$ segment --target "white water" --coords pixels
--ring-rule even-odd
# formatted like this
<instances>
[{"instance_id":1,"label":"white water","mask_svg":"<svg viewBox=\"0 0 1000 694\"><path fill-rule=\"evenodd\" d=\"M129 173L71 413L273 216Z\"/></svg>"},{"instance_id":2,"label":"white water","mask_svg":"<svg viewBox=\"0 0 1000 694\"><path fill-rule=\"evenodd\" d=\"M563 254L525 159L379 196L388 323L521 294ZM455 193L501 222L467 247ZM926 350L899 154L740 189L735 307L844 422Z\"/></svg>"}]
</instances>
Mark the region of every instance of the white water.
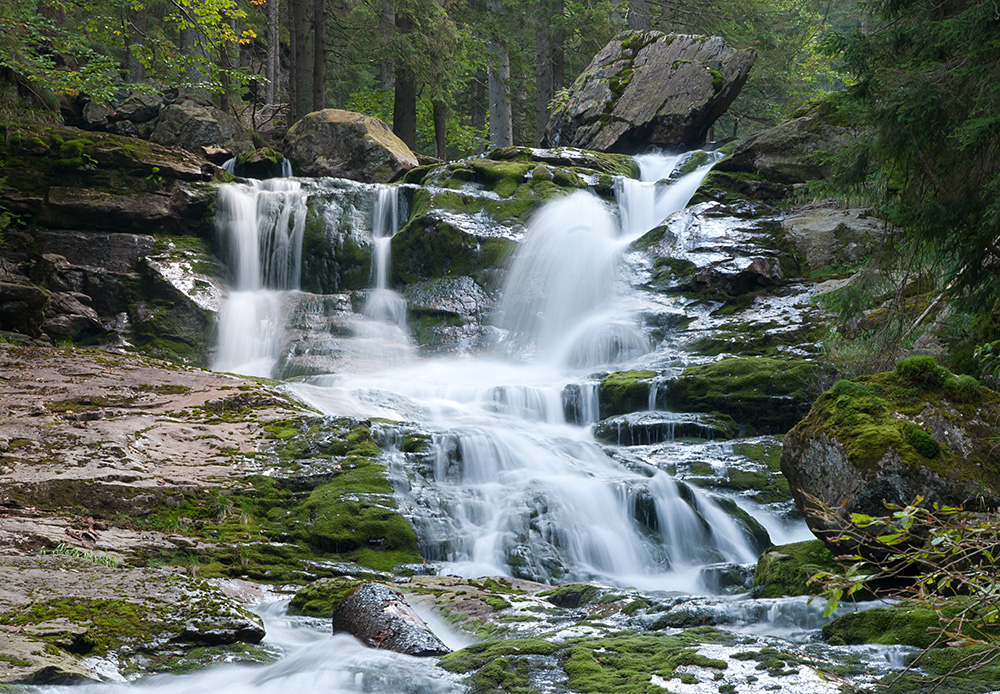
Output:
<instances>
[{"instance_id":1,"label":"white water","mask_svg":"<svg viewBox=\"0 0 1000 694\"><path fill-rule=\"evenodd\" d=\"M373 287L370 291L364 307L364 314L370 318L388 323L405 329L406 317L406 303L404 297L388 288L388 282L391 259L391 241L398 228L398 189L387 187L379 187L376 192L372 229L373 239L372 268Z\"/></svg>"},{"instance_id":2,"label":"white water","mask_svg":"<svg viewBox=\"0 0 1000 694\"><path fill-rule=\"evenodd\" d=\"M216 370L263 377L271 376L278 358L285 327L284 293L299 288L302 239L307 212L305 196L298 181L278 178L220 187L217 202L216 228L225 258L232 274L230 295L220 311L218 348L211 367Z\"/></svg>"},{"instance_id":3,"label":"white water","mask_svg":"<svg viewBox=\"0 0 1000 694\"><path fill-rule=\"evenodd\" d=\"M585 426L599 418L593 369L615 370L644 355L652 348L634 316L631 294L617 274L623 249L643 231L626 220L643 218L650 227L684 206L708 168L667 184L658 181L671 172L679 157L647 156L640 163L650 179L638 185L639 195L630 197L624 184L619 202L623 223L619 225L613 208L589 192L578 192L544 206L529 222L526 236L509 270L499 320L515 358L492 355L407 360L394 367L317 378L290 386L303 400L329 414L364 415L419 422L419 430L433 434L433 460L417 472L397 453L395 487L418 532L424 557L442 563L440 571L469 576L511 574L547 581L590 580L655 589L704 591L702 567L721 562L746 563L757 555L743 531L706 492L684 486L653 467L637 472L607 455ZM388 244L382 245L394 225L376 225L373 285L365 315L397 326L405 324L384 312L389 262ZM561 396L568 383L580 388L579 422L567 423Z\"/></svg>"}]
</instances>

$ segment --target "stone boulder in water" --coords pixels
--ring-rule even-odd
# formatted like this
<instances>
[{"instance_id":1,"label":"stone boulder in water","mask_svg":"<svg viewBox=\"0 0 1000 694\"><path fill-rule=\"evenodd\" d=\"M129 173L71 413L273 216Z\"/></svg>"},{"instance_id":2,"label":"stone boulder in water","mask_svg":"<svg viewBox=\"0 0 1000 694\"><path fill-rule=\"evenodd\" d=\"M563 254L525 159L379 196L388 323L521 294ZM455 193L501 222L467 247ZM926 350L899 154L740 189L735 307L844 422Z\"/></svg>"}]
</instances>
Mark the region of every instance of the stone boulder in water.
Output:
<instances>
[{"instance_id":1,"label":"stone boulder in water","mask_svg":"<svg viewBox=\"0 0 1000 694\"><path fill-rule=\"evenodd\" d=\"M433 634L427 626L406 602L401 594L382 584L365 583L350 592L342 599L333 612L332 627L334 632L346 632L356 637L372 648L386 649L413 656L439 656L449 653L450 649Z\"/></svg>"},{"instance_id":2,"label":"stone boulder in water","mask_svg":"<svg viewBox=\"0 0 1000 694\"><path fill-rule=\"evenodd\" d=\"M400 174L419 165L416 157L405 143L396 136L387 125L377 118L353 112L336 109L325 109L308 114L290 127L285 137L282 148L285 155L292 163L296 174L308 176L331 176L366 182L387 182L394 179Z\"/></svg>"},{"instance_id":3,"label":"stone boulder in water","mask_svg":"<svg viewBox=\"0 0 1000 694\"><path fill-rule=\"evenodd\" d=\"M546 128L542 143L549 146L571 146L605 151L635 153L653 145L674 148L690 147L702 143L710 127L726 110L741 90L757 55L751 48L736 52L722 38L634 31L619 34L599 53L570 88L567 100L554 111Z\"/></svg>"},{"instance_id":4,"label":"stone boulder in water","mask_svg":"<svg viewBox=\"0 0 1000 694\"><path fill-rule=\"evenodd\" d=\"M971 376L954 376L925 355L901 360L893 372L840 381L817 399L809 413L784 439L781 466L809 526L818 535L836 534L852 513L880 516L886 513L884 502L904 506L922 495L925 504L959 505L971 510L990 510L1000 507L1000 462L994 446L1000 431L1000 393L984 388Z\"/></svg>"}]
</instances>

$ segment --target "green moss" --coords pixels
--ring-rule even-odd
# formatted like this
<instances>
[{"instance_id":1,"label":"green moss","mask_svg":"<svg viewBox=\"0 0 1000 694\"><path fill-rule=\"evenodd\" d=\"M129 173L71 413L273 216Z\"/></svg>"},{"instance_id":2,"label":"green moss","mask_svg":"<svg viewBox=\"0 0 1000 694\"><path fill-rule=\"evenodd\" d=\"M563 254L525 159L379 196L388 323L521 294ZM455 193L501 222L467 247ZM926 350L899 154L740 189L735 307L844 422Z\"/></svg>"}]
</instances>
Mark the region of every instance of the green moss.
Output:
<instances>
[{"instance_id":1,"label":"green moss","mask_svg":"<svg viewBox=\"0 0 1000 694\"><path fill-rule=\"evenodd\" d=\"M923 466L952 479L980 479L983 475L976 461L990 454L978 449L963 457L969 465L958 465L959 457L914 421L929 407L946 413L954 411L967 418L977 417L981 407L996 409L1000 401L1000 396L967 379L961 382L928 357L912 357L900 361L893 372L873 375L852 381L841 380L819 398L801 427L827 431L841 442L851 462L863 470L879 461L890 449L896 451L903 463L913 466Z\"/></svg>"},{"instance_id":2,"label":"green moss","mask_svg":"<svg viewBox=\"0 0 1000 694\"><path fill-rule=\"evenodd\" d=\"M503 610L511 607L511 603L508 601L498 596L485 595L480 597L481 601L492 607L496 610Z\"/></svg>"},{"instance_id":3,"label":"green moss","mask_svg":"<svg viewBox=\"0 0 1000 694\"><path fill-rule=\"evenodd\" d=\"M722 74L719 70L711 68L706 68L712 79L712 86L714 91L717 92L721 90L724 84L724 78Z\"/></svg>"},{"instance_id":4,"label":"green moss","mask_svg":"<svg viewBox=\"0 0 1000 694\"><path fill-rule=\"evenodd\" d=\"M607 375L601 381L599 391L600 405L602 418L647 409L649 394L649 380L656 377L656 372L648 370L638 371L633 370L614 372Z\"/></svg>"},{"instance_id":5,"label":"green moss","mask_svg":"<svg viewBox=\"0 0 1000 694\"><path fill-rule=\"evenodd\" d=\"M787 479L779 473L748 471L731 468L727 472L726 479L716 482L716 486L744 492L749 491L755 492L749 497L760 503L765 504L789 501L792 497Z\"/></svg>"},{"instance_id":6,"label":"green moss","mask_svg":"<svg viewBox=\"0 0 1000 694\"><path fill-rule=\"evenodd\" d=\"M625 634L607 638L579 640L571 643L562 666L568 676L568 685L571 690L585 693L602 694L609 692L643 694L648 691L650 676L655 674L668 680L680 674L674 671L681 666L695 666L722 670L727 668L726 662L699 655L686 638L665 636L657 634Z\"/></svg>"},{"instance_id":7,"label":"green moss","mask_svg":"<svg viewBox=\"0 0 1000 694\"><path fill-rule=\"evenodd\" d=\"M330 619L339 602L349 593L364 582L350 577L339 578L321 579L304 587L297 592L289 604L288 610L289 614Z\"/></svg>"},{"instance_id":8,"label":"green moss","mask_svg":"<svg viewBox=\"0 0 1000 694\"><path fill-rule=\"evenodd\" d=\"M109 599L66 598L36 601L24 608L0 613L0 625L23 627L29 625L36 625L55 620L65 620L73 624L87 627L83 634L74 636L71 643L60 642L60 647L75 655L100 656L123 645L137 642L149 642L164 630L165 614L159 614L147 607L127 600Z\"/></svg>"},{"instance_id":9,"label":"green moss","mask_svg":"<svg viewBox=\"0 0 1000 694\"><path fill-rule=\"evenodd\" d=\"M443 656L439 662L440 666L447 671L455 673L465 673L482 668L489 663L507 656L518 655L551 655L560 649L561 645L541 639L511 639L484 641Z\"/></svg>"},{"instance_id":10,"label":"green moss","mask_svg":"<svg viewBox=\"0 0 1000 694\"><path fill-rule=\"evenodd\" d=\"M751 426L759 432L770 433L783 433L793 426L808 412L811 401L821 390L825 374L823 367L812 362L761 357L726 358L726 359L686 369L679 378L671 382L666 390L667 405L677 411L700 412L720 412L731 416L739 423Z\"/></svg>"},{"instance_id":11,"label":"green moss","mask_svg":"<svg viewBox=\"0 0 1000 694\"><path fill-rule=\"evenodd\" d=\"M544 597L547 601L559 607L576 608L595 602L601 595L603 591L597 586L586 584L568 584L540 593L539 597Z\"/></svg>"},{"instance_id":12,"label":"green moss","mask_svg":"<svg viewBox=\"0 0 1000 694\"><path fill-rule=\"evenodd\" d=\"M308 563L320 559L351 561L376 570L388 570L400 564L420 562L416 536L408 521L397 510L385 467L374 460L380 452L366 423L322 420L322 427L308 420L275 420L263 425L272 437L279 466L278 476L249 476L227 489L211 495L186 494L146 516L129 522L142 528L189 534L214 541L207 549L200 575L244 576L275 582L302 582ZM293 468L306 459L311 466L327 460L328 474L289 481L281 479L281 467ZM167 555L165 561L187 563L187 557ZM321 567L309 566L312 575L324 575ZM242 392L231 397L253 395Z\"/></svg>"},{"instance_id":13,"label":"green moss","mask_svg":"<svg viewBox=\"0 0 1000 694\"><path fill-rule=\"evenodd\" d=\"M932 645L939 635L940 621L936 612L919 608L877 607L843 615L822 627L822 638L833 645L877 644L886 645L900 644L923 649Z\"/></svg>"},{"instance_id":14,"label":"green moss","mask_svg":"<svg viewBox=\"0 0 1000 694\"><path fill-rule=\"evenodd\" d=\"M810 584L809 579L819 571L832 571L837 568L831 552L821 540L813 540L774 547L763 553L758 560L754 574L754 582L755 590L760 597L769 598L800 595L817 595L821 590L819 584Z\"/></svg>"}]
</instances>

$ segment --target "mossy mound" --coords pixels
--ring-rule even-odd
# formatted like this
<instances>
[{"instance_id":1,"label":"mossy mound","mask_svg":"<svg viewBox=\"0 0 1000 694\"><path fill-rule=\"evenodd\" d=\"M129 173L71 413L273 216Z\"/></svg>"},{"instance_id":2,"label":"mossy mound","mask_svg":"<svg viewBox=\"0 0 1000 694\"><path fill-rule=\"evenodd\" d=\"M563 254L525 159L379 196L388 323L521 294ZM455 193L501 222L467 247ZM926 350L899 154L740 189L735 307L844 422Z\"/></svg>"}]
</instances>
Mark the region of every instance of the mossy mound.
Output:
<instances>
[{"instance_id":1,"label":"mossy mound","mask_svg":"<svg viewBox=\"0 0 1000 694\"><path fill-rule=\"evenodd\" d=\"M422 280L469 275L485 286L489 285L489 272L503 267L513 250L514 229L525 224L532 213L550 200L578 189L592 186L599 195L613 197L613 176L637 176L637 167L629 156L568 149L542 150L519 147L497 148L486 155L410 171L402 180L422 186L414 192L408 221L392 241L392 282L398 286Z\"/></svg>"},{"instance_id":2,"label":"mossy mound","mask_svg":"<svg viewBox=\"0 0 1000 694\"><path fill-rule=\"evenodd\" d=\"M599 391L600 411L602 418L648 409L651 380L657 376L656 371L646 370L617 371L607 375L601 380Z\"/></svg>"},{"instance_id":3,"label":"mossy mound","mask_svg":"<svg viewBox=\"0 0 1000 694\"><path fill-rule=\"evenodd\" d=\"M833 555L822 540L812 540L773 547L764 552L759 558L754 573L754 585L757 596L765 598L777 598L785 596L814 595L821 593L821 585L809 583L809 579L819 571L834 571L837 567L833 560Z\"/></svg>"},{"instance_id":4,"label":"mossy mound","mask_svg":"<svg viewBox=\"0 0 1000 694\"><path fill-rule=\"evenodd\" d=\"M907 505L921 495L927 504L936 503L983 511L1000 506L1000 461L995 454L995 442L1000 434L1000 394L979 385L973 378L955 376L924 355L902 359L892 372L838 381L816 400L809 414L785 438L781 464L797 502L816 533L837 529L836 517L847 518L850 513L884 515L885 503ZM816 503L828 509L816 512Z\"/></svg>"},{"instance_id":5,"label":"mossy mound","mask_svg":"<svg viewBox=\"0 0 1000 694\"><path fill-rule=\"evenodd\" d=\"M304 587L296 593L289 604L288 609L289 614L325 618L330 618L337 606L345 596L365 581L354 577L338 577L318 580Z\"/></svg>"},{"instance_id":6,"label":"mossy mound","mask_svg":"<svg viewBox=\"0 0 1000 694\"><path fill-rule=\"evenodd\" d=\"M274 476L252 475L232 484L229 488L209 495L186 495L134 522L142 528L183 532L213 542L197 560L201 576L240 576L272 582L301 582L310 576L323 575L323 570L311 563L318 560L349 561L374 570L389 570L401 564L420 562L415 531L399 512L385 468L375 460L380 451L366 422L347 420L314 420L306 418L272 422L264 426L276 444L273 452L279 469ZM185 556L169 556L161 559L183 562L192 558Z\"/></svg>"},{"instance_id":7,"label":"mossy mound","mask_svg":"<svg viewBox=\"0 0 1000 694\"><path fill-rule=\"evenodd\" d=\"M663 390L664 404L672 410L694 412L719 412L729 415L742 425L751 427L759 433L783 433L793 426L808 412L811 401L821 390L825 372L824 368L812 362L778 359L766 357L725 358L719 361L688 368Z\"/></svg>"},{"instance_id":8,"label":"mossy mound","mask_svg":"<svg viewBox=\"0 0 1000 694\"><path fill-rule=\"evenodd\" d=\"M241 177L259 179L281 177L284 172L284 156L275 149L268 147L258 149L243 153L236 157L233 168L234 175Z\"/></svg>"},{"instance_id":9,"label":"mossy mound","mask_svg":"<svg viewBox=\"0 0 1000 694\"><path fill-rule=\"evenodd\" d=\"M940 634L941 621L937 613L927 609L887 607L888 608L873 608L843 615L822 627L822 636L824 640L833 645L879 644L884 645L905 645L923 649L932 645Z\"/></svg>"}]
</instances>

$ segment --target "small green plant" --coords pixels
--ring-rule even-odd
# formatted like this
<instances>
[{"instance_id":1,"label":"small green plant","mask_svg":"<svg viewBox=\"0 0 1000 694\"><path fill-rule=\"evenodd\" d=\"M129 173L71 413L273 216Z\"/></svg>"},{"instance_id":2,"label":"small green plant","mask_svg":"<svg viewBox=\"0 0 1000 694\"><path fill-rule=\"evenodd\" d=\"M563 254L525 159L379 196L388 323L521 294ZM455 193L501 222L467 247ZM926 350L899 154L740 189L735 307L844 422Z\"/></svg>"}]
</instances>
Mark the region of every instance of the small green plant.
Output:
<instances>
[{"instance_id":1,"label":"small green plant","mask_svg":"<svg viewBox=\"0 0 1000 694\"><path fill-rule=\"evenodd\" d=\"M954 675L970 676L1000 658L1000 593L997 589L997 577L1000 573L1000 526L995 515L970 512L958 507L925 504L919 495L910 505L904 506L886 504L888 515L851 514L848 524L841 521L842 533L832 541L857 548L855 554L837 557L842 566L840 571L821 571L810 579L823 585L826 602L824 614L829 616L843 599L864 590L895 601L895 607L901 610L924 609L937 614L937 626L928 627L929 645L910 662L910 668L927 663L937 684ZM954 662L942 671L933 667L942 650L952 651ZM826 519L836 521L839 517L830 511Z\"/></svg>"},{"instance_id":2,"label":"small green plant","mask_svg":"<svg viewBox=\"0 0 1000 694\"><path fill-rule=\"evenodd\" d=\"M149 174L144 177L148 188L151 190L159 190L163 187L164 177L160 173L160 167L153 166Z\"/></svg>"},{"instance_id":3,"label":"small green plant","mask_svg":"<svg viewBox=\"0 0 1000 694\"><path fill-rule=\"evenodd\" d=\"M64 542L60 542L54 549L42 549L37 553L40 555L57 555L70 556L84 559L96 563L113 568L119 568L120 564L116 558L108 554L100 554L75 547Z\"/></svg>"}]
</instances>

